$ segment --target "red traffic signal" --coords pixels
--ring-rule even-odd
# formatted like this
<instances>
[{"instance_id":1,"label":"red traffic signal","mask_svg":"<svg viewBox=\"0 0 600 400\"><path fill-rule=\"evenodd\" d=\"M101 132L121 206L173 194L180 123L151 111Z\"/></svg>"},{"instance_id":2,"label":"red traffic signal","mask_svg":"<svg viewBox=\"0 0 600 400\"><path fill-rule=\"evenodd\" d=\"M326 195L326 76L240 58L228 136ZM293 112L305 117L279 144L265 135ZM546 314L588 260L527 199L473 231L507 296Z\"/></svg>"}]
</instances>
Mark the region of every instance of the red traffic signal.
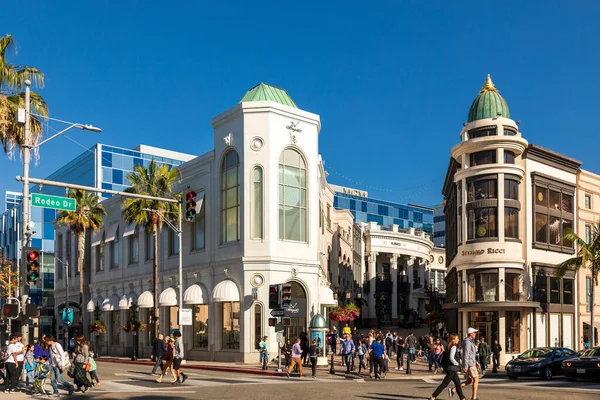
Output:
<instances>
[{"instance_id":1,"label":"red traffic signal","mask_svg":"<svg viewBox=\"0 0 600 400\"><path fill-rule=\"evenodd\" d=\"M38 248L25 247L27 248L23 248L23 255L22 259L25 264L26 274L26 283L29 284L36 284L36 283L40 276L39 271L40 263L39 265L40 251Z\"/></svg>"},{"instance_id":2,"label":"red traffic signal","mask_svg":"<svg viewBox=\"0 0 600 400\"><path fill-rule=\"evenodd\" d=\"M281 306L285 308L285 307L289 307L291 305L292 293L292 288L291 284L284 284L282 285L281 302Z\"/></svg>"},{"instance_id":3,"label":"red traffic signal","mask_svg":"<svg viewBox=\"0 0 600 400\"><path fill-rule=\"evenodd\" d=\"M34 261L38 259L39 257L39 251L36 249L30 249L29 248L27 258L28 256L29 261Z\"/></svg>"},{"instance_id":4,"label":"red traffic signal","mask_svg":"<svg viewBox=\"0 0 600 400\"><path fill-rule=\"evenodd\" d=\"M269 290L269 308L271 309L275 309L280 308L280 294L279 285L275 284L276 285L270 285Z\"/></svg>"},{"instance_id":5,"label":"red traffic signal","mask_svg":"<svg viewBox=\"0 0 600 400\"><path fill-rule=\"evenodd\" d=\"M290 326L291 324L291 318L289 317L283 317L282 320L282 325L285 326Z\"/></svg>"},{"instance_id":6,"label":"red traffic signal","mask_svg":"<svg viewBox=\"0 0 600 400\"><path fill-rule=\"evenodd\" d=\"M186 200L194 200L196 196L196 193L193 191L189 191L191 192L188 192L186 196Z\"/></svg>"},{"instance_id":7,"label":"red traffic signal","mask_svg":"<svg viewBox=\"0 0 600 400\"><path fill-rule=\"evenodd\" d=\"M19 305L17 304L5 304L3 308L3 314L5 318L10 319L14 319L19 317Z\"/></svg>"},{"instance_id":8,"label":"red traffic signal","mask_svg":"<svg viewBox=\"0 0 600 400\"><path fill-rule=\"evenodd\" d=\"M196 202L195 200L196 196L196 192L192 191L186 193L186 194L185 217L187 221L193 221L195 216L197 212L196 209Z\"/></svg>"},{"instance_id":9,"label":"red traffic signal","mask_svg":"<svg viewBox=\"0 0 600 400\"><path fill-rule=\"evenodd\" d=\"M272 327L276 326L277 322L277 318L269 318L268 323L270 324L268 325Z\"/></svg>"}]
</instances>

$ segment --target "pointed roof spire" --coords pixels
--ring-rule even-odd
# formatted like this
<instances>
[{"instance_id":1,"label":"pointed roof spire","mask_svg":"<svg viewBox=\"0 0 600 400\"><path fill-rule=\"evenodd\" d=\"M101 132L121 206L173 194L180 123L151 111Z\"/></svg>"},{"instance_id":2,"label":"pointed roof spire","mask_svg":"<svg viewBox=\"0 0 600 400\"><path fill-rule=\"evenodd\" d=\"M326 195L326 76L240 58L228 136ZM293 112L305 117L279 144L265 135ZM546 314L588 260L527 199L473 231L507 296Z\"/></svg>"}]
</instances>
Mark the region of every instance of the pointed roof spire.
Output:
<instances>
[{"instance_id":1,"label":"pointed roof spire","mask_svg":"<svg viewBox=\"0 0 600 400\"><path fill-rule=\"evenodd\" d=\"M481 90L480 89L480 93L492 91L493 92L498 92L498 91L495 87L491 79L490 74L488 74L485 82Z\"/></svg>"}]
</instances>

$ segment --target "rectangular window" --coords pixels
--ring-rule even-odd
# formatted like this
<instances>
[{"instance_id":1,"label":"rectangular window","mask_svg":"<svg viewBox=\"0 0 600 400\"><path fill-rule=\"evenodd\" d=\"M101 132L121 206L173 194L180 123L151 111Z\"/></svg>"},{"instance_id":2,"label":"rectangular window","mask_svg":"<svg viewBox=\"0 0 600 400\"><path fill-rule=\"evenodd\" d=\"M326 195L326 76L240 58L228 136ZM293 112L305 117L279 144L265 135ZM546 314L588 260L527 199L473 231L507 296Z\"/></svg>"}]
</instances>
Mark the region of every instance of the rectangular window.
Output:
<instances>
[{"instance_id":1,"label":"rectangular window","mask_svg":"<svg viewBox=\"0 0 600 400\"><path fill-rule=\"evenodd\" d=\"M222 338L221 349L240 349L240 302L224 302L221 304Z\"/></svg>"},{"instance_id":2,"label":"rectangular window","mask_svg":"<svg viewBox=\"0 0 600 400\"><path fill-rule=\"evenodd\" d=\"M155 259L154 258L154 240L153 233L145 231L145 259L146 261Z\"/></svg>"},{"instance_id":3,"label":"rectangular window","mask_svg":"<svg viewBox=\"0 0 600 400\"><path fill-rule=\"evenodd\" d=\"M121 311L116 310L108 313L110 316L110 330L111 328L110 343L112 345L120 345L120 340L122 329L121 322Z\"/></svg>"},{"instance_id":4,"label":"rectangular window","mask_svg":"<svg viewBox=\"0 0 600 400\"><path fill-rule=\"evenodd\" d=\"M139 232L137 228L136 228L133 234L130 235L128 239L129 246L129 264L137 264L139 261Z\"/></svg>"},{"instance_id":5,"label":"rectangular window","mask_svg":"<svg viewBox=\"0 0 600 400\"><path fill-rule=\"evenodd\" d=\"M563 304L573 304L573 293L574 281L573 279L563 278L562 282L563 292Z\"/></svg>"},{"instance_id":6,"label":"rectangular window","mask_svg":"<svg viewBox=\"0 0 600 400\"><path fill-rule=\"evenodd\" d=\"M263 170L259 167L255 167L253 170L253 185L252 190L253 194L252 203L252 239L263 239Z\"/></svg>"},{"instance_id":7,"label":"rectangular window","mask_svg":"<svg viewBox=\"0 0 600 400\"><path fill-rule=\"evenodd\" d=\"M520 273L505 273L505 293L506 301L520 301Z\"/></svg>"},{"instance_id":8,"label":"rectangular window","mask_svg":"<svg viewBox=\"0 0 600 400\"><path fill-rule=\"evenodd\" d=\"M586 311L589 312L590 312L591 308L591 294L592 282L592 278L590 277L586 277Z\"/></svg>"},{"instance_id":9,"label":"rectangular window","mask_svg":"<svg viewBox=\"0 0 600 400\"><path fill-rule=\"evenodd\" d=\"M201 305L194 305L193 308L194 317L193 324L193 348L208 348L208 304L203 304Z\"/></svg>"},{"instance_id":10,"label":"rectangular window","mask_svg":"<svg viewBox=\"0 0 600 400\"><path fill-rule=\"evenodd\" d=\"M495 125L490 127L485 127L477 128L473 130L469 131L468 136L469 134L469 139L473 139L483 137L492 136L496 136L497 134Z\"/></svg>"},{"instance_id":11,"label":"rectangular window","mask_svg":"<svg viewBox=\"0 0 600 400\"><path fill-rule=\"evenodd\" d=\"M199 213L195 217L193 227L193 244L192 248L195 250L204 249L205 247L205 203L203 203Z\"/></svg>"},{"instance_id":12,"label":"rectangular window","mask_svg":"<svg viewBox=\"0 0 600 400\"><path fill-rule=\"evenodd\" d=\"M544 274L538 274L536 278L534 286L534 301L538 301L542 303L547 303L548 301L547 294L548 290L548 277Z\"/></svg>"},{"instance_id":13,"label":"rectangular window","mask_svg":"<svg viewBox=\"0 0 600 400\"><path fill-rule=\"evenodd\" d=\"M486 151L482 151L470 154L470 167L481 165L490 164L496 164L496 158L497 150L488 150Z\"/></svg>"},{"instance_id":14,"label":"rectangular window","mask_svg":"<svg viewBox=\"0 0 600 400\"><path fill-rule=\"evenodd\" d=\"M587 194L585 194L584 199L584 207L587 209L591 209L591 195Z\"/></svg>"},{"instance_id":15,"label":"rectangular window","mask_svg":"<svg viewBox=\"0 0 600 400\"><path fill-rule=\"evenodd\" d=\"M551 276L550 281L550 303L553 304L560 304L560 281L556 278Z\"/></svg>"},{"instance_id":16,"label":"rectangular window","mask_svg":"<svg viewBox=\"0 0 600 400\"><path fill-rule=\"evenodd\" d=\"M506 353L520 353L520 312L516 311L505 311L505 335L506 341L505 345Z\"/></svg>"},{"instance_id":17,"label":"rectangular window","mask_svg":"<svg viewBox=\"0 0 600 400\"><path fill-rule=\"evenodd\" d=\"M585 239L584 237L585 242L589 244L591 239L591 237L592 227L589 225L585 225Z\"/></svg>"},{"instance_id":18,"label":"rectangular window","mask_svg":"<svg viewBox=\"0 0 600 400\"><path fill-rule=\"evenodd\" d=\"M519 211L517 208L505 207L504 212L504 220L505 228L504 233L506 238L512 238L519 239Z\"/></svg>"},{"instance_id":19,"label":"rectangular window","mask_svg":"<svg viewBox=\"0 0 600 400\"><path fill-rule=\"evenodd\" d=\"M111 269L115 269L119 267L119 231L117 227L117 230L115 234L114 240L110 242L111 254L111 263L110 267Z\"/></svg>"},{"instance_id":20,"label":"rectangular window","mask_svg":"<svg viewBox=\"0 0 600 400\"><path fill-rule=\"evenodd\" d=\"M514 129L506 127L505 126L503 130L504 132L504 136L516 136L517 134L517 133Z\"/></svg>"},{"instance_id":21,"label":"rectangular window","mask_svg":"<svg viewBox=\"0 0 600 400\"><path fill-rule=\"evenodd\" d=\"M168 238L169 244L168 248L169 252L169 256L177 255L179 252L179 238L178 236L173 229L168 228Z\"/></svg>"},{"instance_id":22,"label":"rectangular window","mask_svg":"<svg viewBox=\"0 0 600 400\"><path fill-rule=\"evenodd\" d=\"M514 164L515 162L515 153L510 151L504 150L504 163L507 164Z\"/></svg>"},{"instance_id":23,"label":"rectangular window","mask_svg":"<svg viewBox=\"0 0 600 400\"><path fill-rule=\"evenodd\" d=\"M573 209L573 198L574 188L570 187L559 182L552 181L547 178L534 176L535 183L534 188L535 228L534 243L534 247L569 253L573 253L573 242L564 238L565 233L573 228L573 222L574 218Z\"/></svg>"},{"instance_id":24,"label":"rectangular window","mask_svg":"<svg viewBox=\"0 0 600 400\"><path fill-rule=\"evenodd\" d=\"M259 343L261 340L263 336L262 329L262 309L261 305L255 303L254 308L254 339L255 343Z\"/></svg>"}]
</instances>

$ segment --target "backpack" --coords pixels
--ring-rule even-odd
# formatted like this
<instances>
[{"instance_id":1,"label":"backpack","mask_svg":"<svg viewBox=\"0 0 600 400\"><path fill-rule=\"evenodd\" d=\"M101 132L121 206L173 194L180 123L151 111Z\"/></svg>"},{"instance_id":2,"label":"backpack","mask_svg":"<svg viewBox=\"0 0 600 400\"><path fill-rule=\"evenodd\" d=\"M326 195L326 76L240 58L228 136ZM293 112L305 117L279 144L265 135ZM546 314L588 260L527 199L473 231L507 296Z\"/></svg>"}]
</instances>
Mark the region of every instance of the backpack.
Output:
<instances>
[{"instance_id":1,"label":"backpack","mask_svg":"<svg viewBox=\"0 0 600 400\"><path fill-rule=\"evenodd\" d=\"M8 352L8 346L3 346L0 351L0 366L3 367L6 361L10 356L10 355Z\"/></svg>"}]
</instances>

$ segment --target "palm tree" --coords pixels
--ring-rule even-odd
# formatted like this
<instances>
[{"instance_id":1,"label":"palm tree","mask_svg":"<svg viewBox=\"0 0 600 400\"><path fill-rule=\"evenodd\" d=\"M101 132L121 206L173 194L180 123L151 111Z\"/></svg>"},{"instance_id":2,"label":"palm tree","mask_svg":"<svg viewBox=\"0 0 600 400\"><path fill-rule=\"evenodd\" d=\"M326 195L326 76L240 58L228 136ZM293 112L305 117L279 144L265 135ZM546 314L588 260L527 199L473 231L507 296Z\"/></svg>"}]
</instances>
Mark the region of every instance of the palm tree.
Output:
<instances>
[{"instance_id":1,"label":"palm tree","mask_svg":"<svg viewBox=\"0 0 600 400\"><path fill-rule=\"evenodd\" d=\"M38 69L22 65L15 65L8 63L6 57L9 50L14 50L16 45L11 35L8 34L0 38L0 140L6 154L12 155L14 148L20 146L24 139L24 126L17 125L16 120L17 108L25 108L25 95L23 91L25 84L25 80L29 80L38 87L44 87L44 75ZM31 111L42 116L48 116L48 108L43 98L35 92L31 92ZM32 143L36 143L42 135L42 122L37 118L31 115L31 123Z\"/></svg>"},{"instance_id":2,"label":"palm tree","mask_svg":"<svg viewBox=\"0 0 600 400\"><path fill-rule=\"evenodd\" d=\"M76 189L69 191L67 197L74 199L76 203L76 211L60 211L58 215L57 223L68 226L70 230L75 236L78 250L77 253L77 270L79 274L79 292L80 316L83 315L83 264L85 248L85 240L86 230L90 229L94 231L99 230L103 222L101 218L107 214L103 205L99 203L100 199L95 193Z\"/></svg>"},{"instance_id":3,"label":"palm tree","mask_svg":"<svg viewBox=\"0 0 600 400\"><path fill-rule=\"evenodd\" d=\"M154 335L158 336L158 285L159 281L158 274L158 231L162 226L165 219L176 223L179 204L154 200L128 198L123 201L123 213L126 221L144 227L147 234L151 233L153 237L154 248L153 263L153 303L154 317L152 322ZM173 192L173 185L178 181L178 170L171 168L166 164L158 165L153 159L147 168L141 165L135 165L135 169L126 176L132 186L125 190L128 192L156 197L177 199L180 195Z\"/></svg>"},{"instance_id":4,"label":"palm tree","mask_svg":"<svg viewBox=\"0 0 600 400\"><path fill-rule=\"evenodd\" d=\"M595 343L596 339L594 329L594 310L595 288L598 283L598 275L600 271L600 221L597 221L592 228L591 236L588 243L571 230L567 230L563 240L574 242L577 247L577 252L575 256L559 264L556 275L559 279L564 277L567 272L572 270L576 273L580 268L587 268L591 274L592 280L592 284L590 290L590 303L592 339L591 343Z\"/></svg>"}]
</instances>

